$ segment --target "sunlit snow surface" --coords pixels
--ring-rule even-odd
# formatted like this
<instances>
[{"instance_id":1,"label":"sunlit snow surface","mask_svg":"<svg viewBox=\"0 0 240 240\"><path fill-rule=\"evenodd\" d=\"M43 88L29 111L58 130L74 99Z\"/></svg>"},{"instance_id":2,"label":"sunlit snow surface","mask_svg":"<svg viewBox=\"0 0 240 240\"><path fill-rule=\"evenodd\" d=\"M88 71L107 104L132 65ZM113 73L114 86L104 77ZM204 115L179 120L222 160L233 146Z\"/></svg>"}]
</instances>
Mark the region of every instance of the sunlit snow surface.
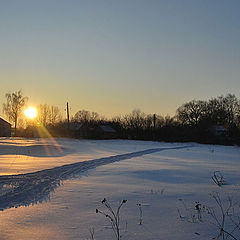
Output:
<instances>
[{"instance_id":1,"label":"sunlit snow surface","mask_svg":"<svg viewBox=\"0 0 240 240\"><path fill-rule=\"evenodd\" d=\"M216 230L207 221L202 223L190 223L180 219L177 209L183 210L179 199L183 199L190 206L194 206L195 200L207 204L213 204L213 200L209 197L209 193L216 191L221 192L222 198L229 194L239 200L240 166L240 148L236 147L201 145L194 143L166 143L120 140L99 141L87 140L52 139L18 139L0 138L0 208L2 209L0 221L0 239L90 239L89 228L95 228L95 239L114 239L109 224L103 216L95 213L96 208L104 209L100 202L105 196L115 208L121 199L128 199L127 203L123 206L121 215L122 223L122 239L136 239L140 240L155 239L210 239L215 236ZM221 171L228 184L220 188L210 179L214 171ZM139 210L135 204L141 203L143 212L143 225L138 225Z\"/></svg>"}]
</instances>

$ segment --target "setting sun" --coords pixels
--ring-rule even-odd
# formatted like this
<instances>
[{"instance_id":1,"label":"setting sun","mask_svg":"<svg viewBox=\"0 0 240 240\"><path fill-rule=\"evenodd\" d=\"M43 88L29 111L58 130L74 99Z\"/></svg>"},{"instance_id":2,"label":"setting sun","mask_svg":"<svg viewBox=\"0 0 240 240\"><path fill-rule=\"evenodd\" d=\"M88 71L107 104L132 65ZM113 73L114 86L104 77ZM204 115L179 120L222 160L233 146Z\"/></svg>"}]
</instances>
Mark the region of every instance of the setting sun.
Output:
<instances>
[{"instance_id":1,"label":"setting sun","mask_svg":"<svg viewBox=\"0 0 240 240\"><path fill-rule=\"evenodd\" d=\"M33 107L30 107L24 111L25 116L31 119L34 119L37 115L37 109Z\"/></svg>"}]
</instances>

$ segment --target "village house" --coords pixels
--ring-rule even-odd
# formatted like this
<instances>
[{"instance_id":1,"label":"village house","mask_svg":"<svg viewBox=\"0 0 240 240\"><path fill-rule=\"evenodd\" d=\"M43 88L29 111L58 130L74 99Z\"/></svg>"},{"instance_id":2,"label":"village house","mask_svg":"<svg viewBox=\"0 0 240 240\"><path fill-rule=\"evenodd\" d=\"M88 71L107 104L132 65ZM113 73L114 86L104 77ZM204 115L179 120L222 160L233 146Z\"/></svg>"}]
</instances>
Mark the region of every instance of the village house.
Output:
<instances>
[{"instance_id":1,"label":"village house","mask_svg":"<svg viewBox=\"0 0 240 240\"><path fill-rule=\"evenodd\" d=\"M69 129L76 138L80 138L99 139L113 139L117 137L117 133L115 129L108 125L93 125L85 123L70 123Z\"/></svg>"},{"instance_id":2,"label":"village house","mask_svg":"<svg viewBox=\"0 0 240 240\"><path fill-rule=\"evenodd\" d=\"M11 135L11 124L4 120L5 119L0 118L0 137L10 137Z\"/></svg>"},{"instance_id":3,"label":"village house","mask_svg":"<svg viewBox=\"0 0 240 240\"><path fill-rule=\"evenodd\" d=\"M98 137L102 139L112 139L116 138L116 130L111 127L112 126L106 125L99 125L95 130L97 134Z\"/></svg>"}]
</instances>

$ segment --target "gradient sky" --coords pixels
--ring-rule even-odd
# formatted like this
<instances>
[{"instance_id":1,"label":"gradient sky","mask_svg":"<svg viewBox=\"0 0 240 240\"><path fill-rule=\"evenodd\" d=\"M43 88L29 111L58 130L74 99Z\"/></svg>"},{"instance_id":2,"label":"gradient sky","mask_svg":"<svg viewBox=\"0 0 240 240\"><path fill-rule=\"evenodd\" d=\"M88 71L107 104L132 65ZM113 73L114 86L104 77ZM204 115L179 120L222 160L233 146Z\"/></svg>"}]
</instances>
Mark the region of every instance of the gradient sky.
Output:
<instances>
[{"instance_id":1,"label":"gradient sky","mask_svg":"<svg viewBox=\"0 0 240 240\"><path fill-rule=\"evenodd\" d=\"M147 113L169 114L173 115L178 107L185 102L195 99L208 99L222 94L233 93L239 98L240 94L240 0L234 0L128 0L95 0L38 0L0 0L0 105L5 101L5 93L21 89L25 95L29 97L29 105L36 105L43 103L57 106L63 111L68 100L73 114L80 109L95 111L107 116L129 113L136 107Z\"/></svg>"}]
</instances>

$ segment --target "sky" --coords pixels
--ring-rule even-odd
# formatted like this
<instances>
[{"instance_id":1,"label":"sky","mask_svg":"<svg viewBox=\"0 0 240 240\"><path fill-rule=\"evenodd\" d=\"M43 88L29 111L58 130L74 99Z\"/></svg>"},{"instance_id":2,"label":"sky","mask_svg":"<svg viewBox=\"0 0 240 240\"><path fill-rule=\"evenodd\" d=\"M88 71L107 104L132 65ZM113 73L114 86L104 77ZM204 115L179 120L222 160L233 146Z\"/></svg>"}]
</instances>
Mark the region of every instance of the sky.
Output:
<instances>
[{"instance_id":1,"label":"sky","mask_svg":"<svg viewBox=\"0 0 240 240\"><path fill-rule=\"evenodd\" d=\"M196 99L206 100L221 95L229 93L235 94L239 99L240 81L240 0L138 0L30 0L0 0L0 109L5 100L5 93L22 90L24 96L29 96L28 105L48 104L57 106L64 112L68 101L72 116L79 110L83 109L97 112L108 117L126 114L137 108L146 113L155 113L165 115L174 115L177 108L184 103Z\"/></svg>"}]
</instances>

